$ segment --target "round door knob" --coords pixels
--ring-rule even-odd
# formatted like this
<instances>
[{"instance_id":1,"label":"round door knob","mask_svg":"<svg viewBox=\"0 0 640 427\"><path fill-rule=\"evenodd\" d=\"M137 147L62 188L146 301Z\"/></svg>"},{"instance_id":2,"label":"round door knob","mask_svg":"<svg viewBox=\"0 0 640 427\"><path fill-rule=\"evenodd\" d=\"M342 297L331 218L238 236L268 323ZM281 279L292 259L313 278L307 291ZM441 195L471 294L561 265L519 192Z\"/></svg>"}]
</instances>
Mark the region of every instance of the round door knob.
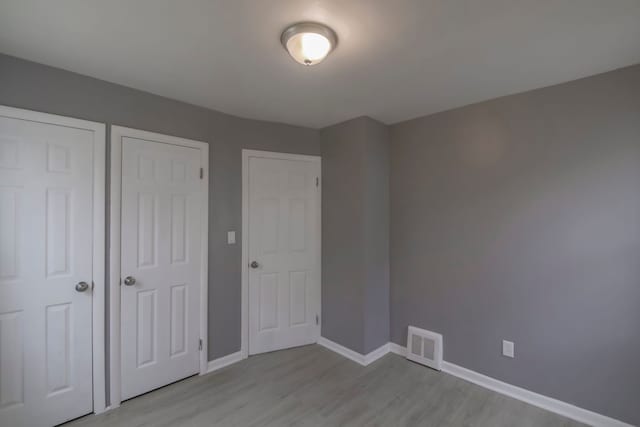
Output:
<instances>
[{"instance_id":1,"label":"round door knob","mask_svg":"<svg viewBox=\"0 0 640 427\"><path fill-rule=\"evenodd\" d=\"M136 279L135 278L131 276L127 276L124 280L124 284L127 286L131 286L135 285L136 281Z\"/></svg>"},{"instance_id":2,"label":"round door knob","mask_svg":"<svg viewBox=\"0 0 640 427\"><path fill-rule=\"evenodd\" d=\"M79 292L85 292L89 287L88 283L87 283L83 281L81 282L80 282L75 285L75 290Z\"/></svg>"},{"instance_id":3,"label":"round door knob","mask_svg":"<svg viewBox=\"0 0 640 427\"><path fill-rule=\"evenodd\" d=\"M252 261L250 265L251 268L255 269L259 267L259 265L257 261Z\"/></svg>"}]
</instances>

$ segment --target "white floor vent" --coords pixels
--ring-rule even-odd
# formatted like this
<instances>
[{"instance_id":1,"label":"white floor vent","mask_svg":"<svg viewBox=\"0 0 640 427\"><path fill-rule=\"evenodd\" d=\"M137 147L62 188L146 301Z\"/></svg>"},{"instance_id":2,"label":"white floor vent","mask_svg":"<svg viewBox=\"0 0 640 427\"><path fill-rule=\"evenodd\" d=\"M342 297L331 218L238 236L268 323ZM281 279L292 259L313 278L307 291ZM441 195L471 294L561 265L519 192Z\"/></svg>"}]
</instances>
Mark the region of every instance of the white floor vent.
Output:
<instances>
[{"instance_id":1,"label":"white floor vent","mask_svg":"<svg viewBox=\"0 0 640 427\"><path fill-rule=\"evenodd\" d=\"M437 370L441 370L442 358L442 335L429 331L415 327L409 326L408 330L407 347L407 359L427 366Z\"/></svg>"}]
</instances>

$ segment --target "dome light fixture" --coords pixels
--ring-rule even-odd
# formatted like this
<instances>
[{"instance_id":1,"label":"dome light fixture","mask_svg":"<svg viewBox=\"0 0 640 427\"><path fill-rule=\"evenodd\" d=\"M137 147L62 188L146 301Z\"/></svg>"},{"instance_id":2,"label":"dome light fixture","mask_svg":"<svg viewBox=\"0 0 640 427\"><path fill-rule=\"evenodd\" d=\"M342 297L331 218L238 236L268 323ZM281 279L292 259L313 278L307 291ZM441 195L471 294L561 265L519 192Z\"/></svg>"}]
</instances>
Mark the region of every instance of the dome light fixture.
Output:
<instances>
[{"instance_id":1,"label":"dome light fixture","mask_svg":"<svg viewBox=\"0 0 640 427\"><path fill-rule=\"evenodd\" d=\"M282 32L281 39L281 43L295 61L306 66L314 65L319 63L337 46L337 37L335 32L330 28L322 24L309 22L304 22L291 25Z\"/></svg>"}]
</instances>

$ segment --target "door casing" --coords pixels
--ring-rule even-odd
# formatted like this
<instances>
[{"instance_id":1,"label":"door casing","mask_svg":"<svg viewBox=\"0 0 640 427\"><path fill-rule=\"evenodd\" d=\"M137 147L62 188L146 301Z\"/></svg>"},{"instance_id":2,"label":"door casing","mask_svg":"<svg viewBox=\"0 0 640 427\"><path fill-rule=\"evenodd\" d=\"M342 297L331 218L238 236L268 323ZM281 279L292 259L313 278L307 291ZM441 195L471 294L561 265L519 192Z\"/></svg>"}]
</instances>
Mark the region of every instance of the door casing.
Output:
<instances>
[{"instance_id":1,"label":"door casing","mask_svg":"<svg viewBox=\"0 0 640 427\"><path fill-rule=\"evenodd\" d=\"M93 132L93 179L92 248L92 279L93 283L92 296L92 350L93 412L98 414L106 410L105 329L105 205L106 139L105 124L51 114L44 113L4 106L0 105L0 115L6 117L81 129Z\"/></svg>"},{"instance_id":2,"label":"door casing","mask_svg":"<svg viewBox=\"0 0 640 427\"><path fill-rule=\"evenodd\" d=\"M111 126L110 169L110 226L109 241L110 245L109 254L109 321L110 329L109 340L109 366L110 370L109 381L110 388L108 409L112 409L121 405L121 291L120 287L121 275L121 227L122 139L126 137L193 148L200 150L201 166L203 173L203 178L201 184L201 207L200 214L202 235L201 248L200 296L200 336L202 340L202 347L200 353L200 375L206 374L208 359L207 354L208 345L207 341L208 319L208 212L209 148L208 143L118 126Z\"/></svg>"},{"instance_id":3,"label":"door casing","mask_svg":"<svg viewBox=\"0 0 640 427\"><path fill-rule=\"evenodd\" d=\"M249 226L249 159L252 157L268 158L286 160L302 160L314 162L321 165L321 156L306 155L242 149L242 241L241 290L241 355L242 359L247 358L249 351L249 240L248 232ZM316 240L317 265L321 270L321 225L322 221L321 214L322 210L321 201L322 203L321 191L318 192L317 215L318 219L316 232L318 237ZM321 292L318 296L318 312L322 313ZM321 190L322 174L321 167L319 168L318 185ZM319 285L321 288L321 279ZM320 317L320 325L322 324Z\"/></svg>"}]
</instances>

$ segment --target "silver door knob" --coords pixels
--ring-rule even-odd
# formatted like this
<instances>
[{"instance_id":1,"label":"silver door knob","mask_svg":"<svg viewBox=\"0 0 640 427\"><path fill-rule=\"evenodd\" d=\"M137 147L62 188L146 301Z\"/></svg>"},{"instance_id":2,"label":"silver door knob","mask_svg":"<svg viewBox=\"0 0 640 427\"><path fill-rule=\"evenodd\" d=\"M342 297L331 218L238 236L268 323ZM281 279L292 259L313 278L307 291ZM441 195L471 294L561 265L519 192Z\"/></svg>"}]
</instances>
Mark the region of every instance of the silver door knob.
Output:
<instances>
[{"instance_id":1,"label":"silver door knob","mask_svg":"<svg viewBox=\"0 0 640 427\"><path fill-rule=\"evenodd\" d=\"M131 276L127 276L124 280L124 284L127 286L131 286L135 285L136 281L136 279L135 278Z\"/></svg>"},{"instance_id":2,"label":"silver door knob","mask_svg":"<svg viewBox=\"0 0 640 427\"><path fill-rule=\"evenodd\" d=\"M81 281L75 285L75 290L79 292L84 292L89 288L89 284L83 281Z\"/></svg>"},{"instance_id":3,"label":"silver door knob","mask_svg":"<svg viewBox=\"0 0 640 427\"><path fill-rule=\"evenodd\" d=\"M259 266L258 262L257 261L253 261L252 263L251 261L250 267L254 269L258 268Z\"/></svg>"}]
</instances>

